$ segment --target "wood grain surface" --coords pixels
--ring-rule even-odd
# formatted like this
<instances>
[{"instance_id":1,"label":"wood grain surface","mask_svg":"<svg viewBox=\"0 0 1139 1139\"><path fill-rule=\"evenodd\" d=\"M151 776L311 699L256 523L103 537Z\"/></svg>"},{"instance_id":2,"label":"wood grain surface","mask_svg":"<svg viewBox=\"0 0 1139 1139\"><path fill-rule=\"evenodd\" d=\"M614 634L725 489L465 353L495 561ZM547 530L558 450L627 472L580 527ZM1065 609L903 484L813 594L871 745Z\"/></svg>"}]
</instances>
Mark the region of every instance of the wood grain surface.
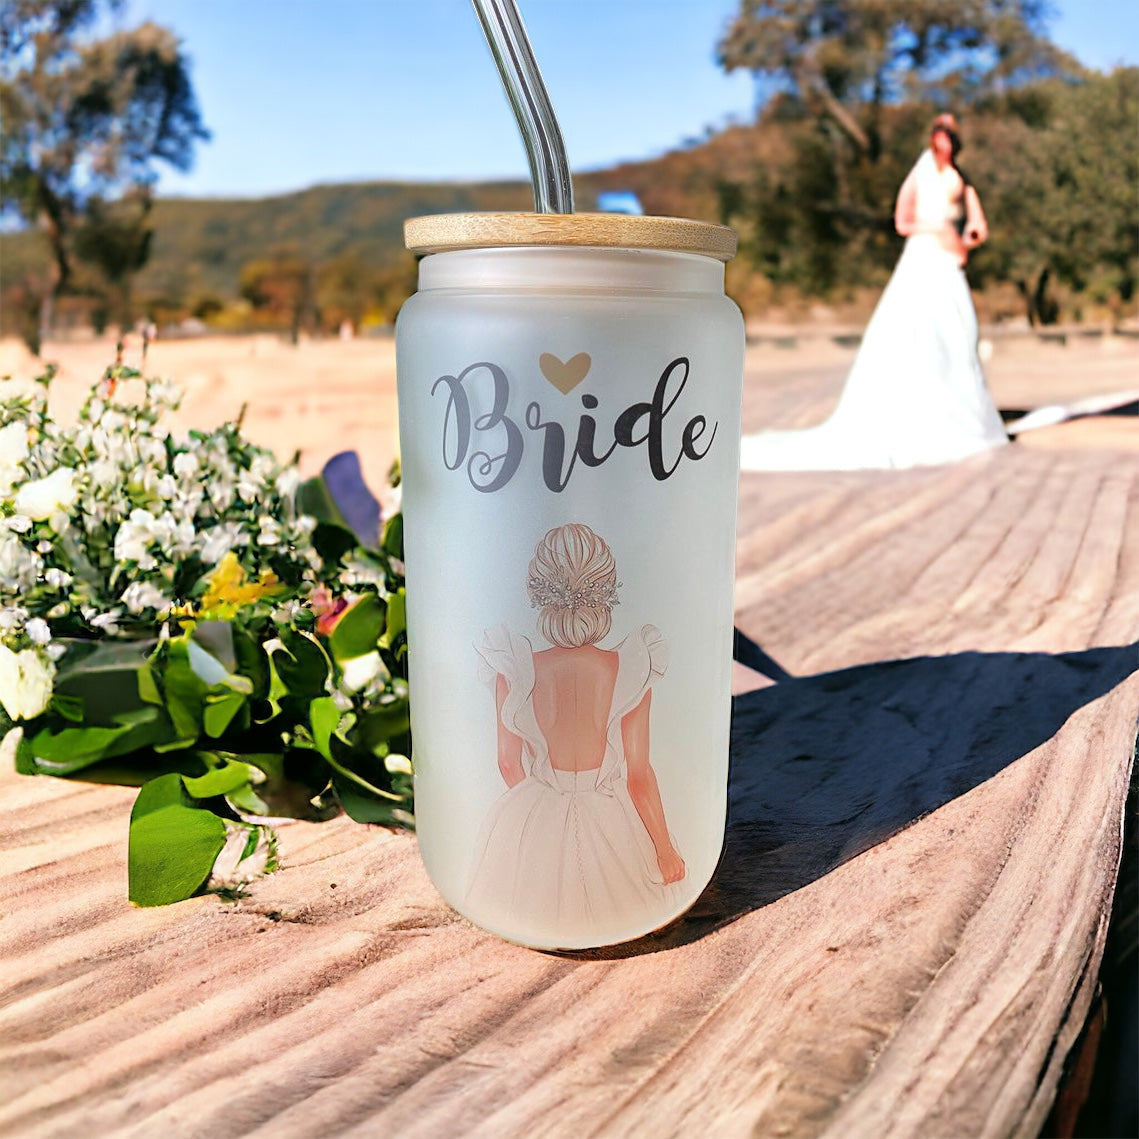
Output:
<instances>
[{"instance_id":1,"label":"wood grain surface","mask_svg":"<svg viewBox=\"0 0 1139 1139\"><path fill-rule=\"evenodd\" d=\"M469 925L440 902L422 871L412 837L340 821L282 827L282 869L234 905L209 897L158 910L134 910L124 899L130 790L0 774L0 1136L588 1136L1035 1136L1043 1123L1093 991L1115 882L1139 701L1139 457L1115 452L1048 452L1013 446L949 469L819 475L744 475L741 493L737 623L794 676L775 685L740 673L733 728L730 830L720 871L694 911L656 936L611 951L560 957L509 946Z\"/></svg>"}]
</instances>

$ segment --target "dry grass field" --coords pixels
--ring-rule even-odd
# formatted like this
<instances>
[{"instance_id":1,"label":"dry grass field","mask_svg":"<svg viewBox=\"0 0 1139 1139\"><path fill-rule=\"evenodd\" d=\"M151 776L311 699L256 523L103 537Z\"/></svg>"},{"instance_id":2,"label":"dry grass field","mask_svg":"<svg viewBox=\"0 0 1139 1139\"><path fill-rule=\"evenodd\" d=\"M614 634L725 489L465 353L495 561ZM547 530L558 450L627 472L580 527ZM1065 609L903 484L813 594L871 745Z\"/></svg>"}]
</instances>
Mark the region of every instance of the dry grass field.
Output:
<instances>
[{"instance_id":1,"label":"dry grass field","mask_svg":"<svg viewBox=\"0 0 1139 1139\"><path fill-rule=\"evenodd\" d=\"M302 341L296 348L273 335L158 340L150 345L145 372L177 382L186 392L178 423L183 427L211 427L246 408L244 422L249 436L285 457L299 449L304 473L314 473L329 456L346 448L359 451L370 484L379 488L398 449L394 341L390 338ZM1025 336L996 338L985 371L999 407L1025 409L1139 387L1139 339L1105 335L1069 337L1065 345ZM855 350L815 331L802 335L765 329L747 350L744 430L807 425L824 417L837 398ZM114 338L88 338L48 343L43 358L60 366L54 394L60 410L75 407L115 355ZM1020 440L1027 447L1139 449L1139 419L1099 417L1034 432ZM41 366L18 341L0 340L0 375L31 378ZM124 361L139 367L142 352L137 338L127 342Z\"/></svg>"}]
</instances>

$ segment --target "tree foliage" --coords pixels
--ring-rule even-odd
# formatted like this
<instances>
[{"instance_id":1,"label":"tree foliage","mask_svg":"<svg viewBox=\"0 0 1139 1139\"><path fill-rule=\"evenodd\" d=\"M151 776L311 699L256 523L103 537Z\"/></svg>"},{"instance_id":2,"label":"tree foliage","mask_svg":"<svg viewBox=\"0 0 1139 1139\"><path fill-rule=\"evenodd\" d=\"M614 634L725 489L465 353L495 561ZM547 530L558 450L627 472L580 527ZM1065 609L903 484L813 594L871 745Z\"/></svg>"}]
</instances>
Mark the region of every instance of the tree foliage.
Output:
<instances>
[{"instance_id":1,"label":"tree foliage","mask_svg":"<svg viewBox=\"0 0 1139 1139\"><path fill-rule=\"evenodd\" d=\"M184 170L190 166L195 142L207 138L189 79L187 62L173 33L151 23L94 40L89 33L105 6L97 0L6 0L0 32L0 113L5 127L0 139L0 206L41 227L49 243L53 266L52 294L64 293L71 282L75 258L82 255L74 240L82 226L89 226L88 235L113 232L118 252L105 254L103 267L124 265L122 253L129 246L132 270L145 260L149 204L160 161ZM130 198L134 209L115 209L111 204ZM80 243L88 255L99 246L89 240ZM126 233L130 216L135 220L134 232Z\"/></svg>"},{"instance_id":2,"label":"tree foliage","mask_svg":"<svg viewBox=\"0 0 1139 1139\"><path fill-rule=\"evenodd\" d=\"M746 69L794 97L810 113L833 124L860 153L878 155L883 107L900 102L965 106L983 96L1033 78L1079 68L1045 37L1046 0L742 0L741 9L719 44L718 59L726 70Z\"/></svg>"},{"instance_id":3,"label":"tree foliage","mask_svg":"<svg viewBox=\"0 0 1139 1139\"><path fill-rule=\"evenodd\" d=\"M1004 114L989 114L978 123L976 157L969 162L973 178L984 186L992 227L992 240L979 256L976 268L981 275L1014 281L1025 298L1030 319L1045 321L1055 313L1055 303L1048 298L1048 284L1051 279L1097 303L1131 301L1139 281L1139 253L1136 241L1136 188L1139 184L1139 156L1132 142L1139 115L1139 69L1131 66L1075 84L1052 81L1034 85L1005 101Z\"/></svg>"}]
</instances>

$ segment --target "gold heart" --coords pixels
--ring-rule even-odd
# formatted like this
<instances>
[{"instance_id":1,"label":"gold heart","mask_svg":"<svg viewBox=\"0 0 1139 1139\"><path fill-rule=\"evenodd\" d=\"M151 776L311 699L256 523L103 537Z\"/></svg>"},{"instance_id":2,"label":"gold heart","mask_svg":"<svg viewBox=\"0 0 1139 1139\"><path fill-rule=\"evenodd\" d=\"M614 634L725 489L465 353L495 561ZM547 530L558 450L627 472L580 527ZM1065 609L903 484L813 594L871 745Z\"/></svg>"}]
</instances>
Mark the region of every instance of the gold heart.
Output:
<instances>
[{"instance_id":1,"label":"gold heart","mask_svg":"<svg viewBox=\"0 0 1139 1139\"><path fill-rule=\"evenodd\" d=\"M581 352L565 362L549 352L541 354L539 364L544 377L564 395L569 393L572 389L582 382L590 370L592 361L589 354Z\"/></svg>"}]
</instances>

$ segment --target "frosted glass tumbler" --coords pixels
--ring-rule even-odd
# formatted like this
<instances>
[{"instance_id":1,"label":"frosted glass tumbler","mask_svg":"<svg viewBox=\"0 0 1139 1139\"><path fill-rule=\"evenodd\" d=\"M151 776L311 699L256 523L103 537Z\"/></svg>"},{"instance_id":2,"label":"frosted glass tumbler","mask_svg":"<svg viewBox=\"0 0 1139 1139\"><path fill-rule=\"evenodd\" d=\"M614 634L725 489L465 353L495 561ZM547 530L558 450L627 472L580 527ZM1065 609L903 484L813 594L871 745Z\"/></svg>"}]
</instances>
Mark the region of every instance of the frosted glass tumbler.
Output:
<instances>
[{"instance_id":1,"label":"frosted glass tumbler","mask_svg":"<svg viewBox=\"0 0 1139 1139\"><path fill-rule=\"evenodd\" d=\"M735 251L735 236L722 227L675 219L601 215L470 214L411 219L405 230L408 247L421 254L418 289L397 319L397 354L416 811L420 850L430 877L447 902L473 922L511 941L539 948L581 949L629 940L659 928L691 906L714 873L724 836L730 709L734 564L744 332L740 310L723 294L724 264Z\"/></svg>"}]
</instances>

